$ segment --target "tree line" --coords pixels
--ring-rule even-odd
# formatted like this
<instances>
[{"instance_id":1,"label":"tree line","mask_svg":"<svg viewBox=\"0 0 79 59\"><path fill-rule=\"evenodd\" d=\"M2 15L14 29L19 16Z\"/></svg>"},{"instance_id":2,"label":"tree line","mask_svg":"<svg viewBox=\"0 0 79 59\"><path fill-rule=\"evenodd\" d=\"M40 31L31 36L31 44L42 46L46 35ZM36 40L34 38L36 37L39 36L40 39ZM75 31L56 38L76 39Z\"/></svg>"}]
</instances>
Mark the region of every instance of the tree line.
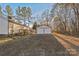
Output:
<instances>
[{"instance_id":1,"label":"tree line","mask_svg":"<svg viewBox=\"0 0 79 59\"><path fill-rule=\"evenodd\" d=\"M0 5L0 16L4 15L3 16L5 15L10 19L15 16L18 18L18 22L20 22L20 20L22 20L25 26L27 24L26 21L28 21L28 26L29 24L29 20L32 14L32 11L30 7L22 6L23 7L18 6L15 10L15 14L17 15L14 15L14 12L10 5L6 5L5 9L3 11L3 9Z\"/></svg>"},{"instance_id":2,"label":"tree line","mask_svg":"<svg viewBox=\"0 0 79 59\"><path fill-rule=\"evenodd\" d=\"M67 33L73 35L77 34L78 36L79 32L79 4L75 3L57 3L59 4L55 4L54 9L52 7L51 12L51 16L53 19L53 21L54 31L62 33Z\"/></svg>"}]
</instances>

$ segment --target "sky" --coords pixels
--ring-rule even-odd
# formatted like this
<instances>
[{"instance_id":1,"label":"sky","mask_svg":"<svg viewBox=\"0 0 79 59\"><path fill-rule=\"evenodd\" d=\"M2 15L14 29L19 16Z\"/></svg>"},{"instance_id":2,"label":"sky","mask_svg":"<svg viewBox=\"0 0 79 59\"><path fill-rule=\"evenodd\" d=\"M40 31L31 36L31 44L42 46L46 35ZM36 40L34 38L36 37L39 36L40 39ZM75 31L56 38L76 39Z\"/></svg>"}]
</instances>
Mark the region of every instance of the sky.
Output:
<instances>
[{"instance_id":1,"label":"sky","mask_svg":"<svg viewBox=\"0 0 79 59\"><path fill-rule=\"evenodd\" d=\"M52 6L52 4L48 3L1 3L0 5L1 5L4 10L5 10L6 5L10 5L13 10L13 11L15 15L15 10L18 6L22 6L31 7L32 9L32 13L33 15L37 14L46 9L50 9Z\"/></svg>"},{"instance_id":2,"label":"sky","mask_svg":"<svg viewBox=\"0 0 79 59\"><path fill-rule=\"evenodd\" d=\"M0 3L1 6L4 11L6 6L6 5L10 5L13 11L14 14L14 16L16 11L14 10L19 6L20 6L23 7L21 6L31 7L32 11L32 15L33 17L37 17L37 15L40 15L43 11L47 9L51 9L53 5L54 4L48 3ZM34 21L35 21L35 20L34 19Z\"/></svg>"}]
</instances>

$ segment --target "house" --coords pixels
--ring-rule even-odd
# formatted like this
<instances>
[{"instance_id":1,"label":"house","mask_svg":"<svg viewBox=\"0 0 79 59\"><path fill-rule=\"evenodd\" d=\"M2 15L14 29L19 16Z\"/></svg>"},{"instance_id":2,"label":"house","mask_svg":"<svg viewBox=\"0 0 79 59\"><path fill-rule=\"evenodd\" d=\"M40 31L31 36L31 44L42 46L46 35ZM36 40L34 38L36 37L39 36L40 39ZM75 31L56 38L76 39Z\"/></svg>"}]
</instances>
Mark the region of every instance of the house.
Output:
<instances>
[{"instance_id":1,"label":"house","mask_svg":"<svg viewBox=\"0 0 79 59\"><path fill-rule=\"evenodd\" d=\"M13 18L8 20L8 18L3 16L0 16L0 35L4 35L2 36L6 35L15 34L20 34L28 32L33 32L33 30L29 27L20 23L19 23L15 21L17 19Z\"/></svg>"},{"instance_id":2,"label":"house","mask_svg":"<svg viewBox=\"0 0 79 59\"><path fill-rule=\"evenodd\" d=\"M23 31L28 31L29 29L29 27L22 24L18 23L13 20L8 20L9 24L8 22L9 26L9 34L22 34Z\"/></svg>"}]
</instances>

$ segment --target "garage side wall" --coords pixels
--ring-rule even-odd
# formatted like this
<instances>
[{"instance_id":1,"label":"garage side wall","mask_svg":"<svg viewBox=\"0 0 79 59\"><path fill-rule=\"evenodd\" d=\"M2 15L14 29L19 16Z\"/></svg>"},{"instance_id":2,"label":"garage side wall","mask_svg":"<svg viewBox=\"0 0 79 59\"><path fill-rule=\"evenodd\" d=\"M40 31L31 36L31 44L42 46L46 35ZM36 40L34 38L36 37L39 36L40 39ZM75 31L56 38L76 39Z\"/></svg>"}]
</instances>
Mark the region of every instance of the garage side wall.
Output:
<instances>
[{"instance_id":1,"label":"garage side wall","mask_svg":"<svg viewBox=\"0 0 79 59\"><path fill-rule=\"evenodd\" d=\"M0 35L8 35L8 19L4 17L1 17L0 15Z\"/></svg>"}]
</instances>

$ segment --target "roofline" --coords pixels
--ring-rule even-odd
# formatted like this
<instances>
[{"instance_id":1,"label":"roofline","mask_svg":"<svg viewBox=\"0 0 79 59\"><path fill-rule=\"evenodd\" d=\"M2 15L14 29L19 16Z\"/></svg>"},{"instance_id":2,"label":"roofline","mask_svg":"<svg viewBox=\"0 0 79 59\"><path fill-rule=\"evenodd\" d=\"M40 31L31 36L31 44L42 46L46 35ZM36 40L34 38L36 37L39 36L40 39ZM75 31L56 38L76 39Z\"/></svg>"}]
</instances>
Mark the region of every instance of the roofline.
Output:
<instances>
[{"instance_id":1,"label":"roofline","mask_svg":"<svg viewBox=\"0 0 79 59\"><path fill-rule=\"evenodd\" d=\"M32 31L34 30L29 27L25 25L21 24L9 19L8 21L18 25L20 25L28 28Z\"/></svg>"},{"instance_id":2,"label":"roofline","mask_svg":"<svg viewBox=\"0 0 79 59\"><path fill-rule=\"evenodd\" d=\"M26 27L28 27L28 26L21 24L9 19L8 21L16 24L19 25Z\"/></svg>"}]
</instances>

